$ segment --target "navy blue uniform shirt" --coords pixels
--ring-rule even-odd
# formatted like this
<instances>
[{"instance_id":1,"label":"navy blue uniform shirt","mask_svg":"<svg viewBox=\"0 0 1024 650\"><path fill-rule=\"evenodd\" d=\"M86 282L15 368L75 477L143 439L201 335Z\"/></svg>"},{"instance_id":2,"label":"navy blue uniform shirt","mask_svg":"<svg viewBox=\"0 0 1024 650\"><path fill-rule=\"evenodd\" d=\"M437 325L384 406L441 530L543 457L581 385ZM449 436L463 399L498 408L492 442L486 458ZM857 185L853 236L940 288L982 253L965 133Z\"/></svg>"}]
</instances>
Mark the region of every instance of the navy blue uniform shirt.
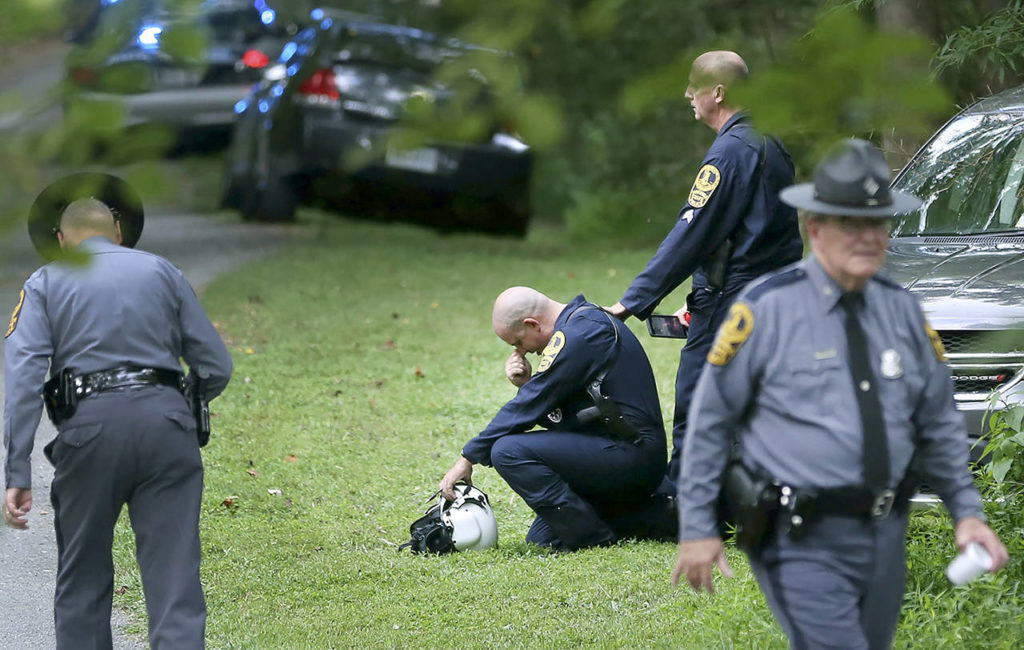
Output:
<instances>
[{"instance_id":1,"label":"navy blue uniform shirt","mask_svg":"<svg viewBox=\"0 0 1024 650\"><path fill-rule=\"evenodd\" d=\"M694 276L692 285L695 290L708 285L706 275L697 269L731 236L734 246L726 271L726 286L741 285L760 275L800 259L803 251L795 209L778 200L778 191L794 182L793 162L785 149L776 139L763 137L755 131L747 115L740 111L725 123L708 151L677 221L642 273L637 276L620 301L637 318L645 319L655 310L660 301L688 277Z\"/></svg>"},{"instance_id":2,"label":"navy blue uniform shirt","mask_svg":"<svg viewBox=\"0 0 1024 650\"><path fill-rule=\"evenodd\" d=\"M557 318L553 333L535 373L520 389L516 396L503 406L487 427L465 445L461 454L473 463L491 465L490 454L494 441L507 434L525 432L538 425L548 430L562 430L599 435L610 435L598 421L583 425L576 417L577 412L595 404L584 390L608 361L618 338L618 354L614 365L605 378L602 393L612 397L629 423L644 438L644 444L665 444L665 434L653 372L645 352L634 334L622 323L579 295L570 302Z\"/></svg>"}]
</instances>

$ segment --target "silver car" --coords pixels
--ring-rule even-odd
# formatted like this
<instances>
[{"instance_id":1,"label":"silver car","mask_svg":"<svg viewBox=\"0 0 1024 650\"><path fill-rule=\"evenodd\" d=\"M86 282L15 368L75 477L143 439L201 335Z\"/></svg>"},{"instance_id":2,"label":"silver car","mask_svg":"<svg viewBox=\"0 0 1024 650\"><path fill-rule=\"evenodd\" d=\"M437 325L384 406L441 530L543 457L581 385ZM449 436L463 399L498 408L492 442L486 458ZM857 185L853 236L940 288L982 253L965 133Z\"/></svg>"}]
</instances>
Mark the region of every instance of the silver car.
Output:
<instances>
[{"instance_id":1,"label":"silver car","mask_svg":"<svg viewBox=\"0 0 1024 650\"><path fill-rule=\"evenodd\" d=\"M152 123L177 129L214 128L229 130L236 118L234 107L261 77L262 69L278 56L285 41L296 32L296 26L282 19L266 0L204 0L192 9L183 9L181 3L170 0L106 0L87 41L74 46L67 58L67 76L72 101L116 106L121 115L123 127Z\"/></svg>"},{"instance_id":2,"label":"silver car","mask_svg":"<svg viewBox=\"0 0 1024 650\"><path fill-rule=\"evenodd\" d=\"M1024 401L1024 188L1024 85L978 101L954 117L912 158L893 183L896 188L913 193L924 200L920 210L895 221L886 272L918 297L931 323L945 345L953 378L958 408L964 413L972 443L988 429L987 415L995 407ZM972 446L975 461L981 454L981 446Z\"/></svg>"}]
</instances>

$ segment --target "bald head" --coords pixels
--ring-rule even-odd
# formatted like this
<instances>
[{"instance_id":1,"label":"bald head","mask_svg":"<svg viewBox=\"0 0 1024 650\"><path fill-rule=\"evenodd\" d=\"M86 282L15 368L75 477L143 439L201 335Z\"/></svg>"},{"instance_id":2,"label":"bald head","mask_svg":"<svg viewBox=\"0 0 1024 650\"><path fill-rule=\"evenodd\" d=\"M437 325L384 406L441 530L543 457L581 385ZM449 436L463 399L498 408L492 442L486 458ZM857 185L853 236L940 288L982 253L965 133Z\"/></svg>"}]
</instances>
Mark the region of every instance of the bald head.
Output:
<instances>
[{"instance_id":1,"label":"bald head","mask_svg":"<svg viewBox=\"0 0 1024 650\"><path fill-rule=\"evenodd\" d=\"M720 84L727 88L746 80L749 75L748 67L742 58L736 52L720 50L707 52L697 57L692 64L690 76L690 83L701 87L711 86Z\"/></svg>"},{"instance_id":2,"label":"bald head","mask_svg":"<svg viewBox=\"0 0 1024 650\"><path fill-rule=\"evenodd\" d=\"M496 334L503 340L524 352L539 352L553 332L555 322L565 305L557 302L536 290L528 287L516 286L505 290L496 299L492 313L492 325Z\"/></svg>"},{"instance_id":3,"label":"bald head","mask_svg":"<svg viewBox=\"0 0 1024 650\"><path fill-rule=\"evenodd\" d=\"M746 80L748 76L748 69L742 58L733 51L712 51L703 54L696 58L691 68L688 85L685 95L693 108L695 119L706 124L717 132L723 127L728 120L740 110L740 106L732 102L728 95L729 90Z\"/></svg>"},{"instance_id":4,"label":"bald head","mask_svg":"<svg viewBox=\"0 0 1024 650\"><path fill-rule=\"evenodd\" d=\"M121 235L120 228L108 206L95 198L83 198L75 201L68 205L62 214L58 236L62 247L66 250L76 246L89 237L98 236L104 237L115 243L121 244Z\"/></svg>"}]
</instances>

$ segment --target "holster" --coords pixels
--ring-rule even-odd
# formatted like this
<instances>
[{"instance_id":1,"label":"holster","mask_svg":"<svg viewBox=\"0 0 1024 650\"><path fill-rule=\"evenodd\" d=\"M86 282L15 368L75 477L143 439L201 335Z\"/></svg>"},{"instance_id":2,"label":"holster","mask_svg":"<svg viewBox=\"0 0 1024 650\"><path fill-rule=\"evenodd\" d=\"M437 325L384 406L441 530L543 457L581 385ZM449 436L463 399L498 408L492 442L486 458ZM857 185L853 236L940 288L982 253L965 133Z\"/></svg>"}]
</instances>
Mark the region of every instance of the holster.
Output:
<instances>
[{"instance_id":1,"label":"holster","mask_svg":"<svg viewBox=\"0 0 1024 650\"><path fill-rule=\"evenodd\" d=\"M58 426L73 416L77 408L78 400L73 384L75 371L70 368L64 368L54 375L44 384L42 396L47 415L54 426Z\"/></svg>"},{"instance_id":2,"label":"holster","mask_svg":"<svg viewBox=\"0 0 1024 650\"><path fill-rule=\"evenodd\" d=\"M185 394L196 422L196 430L199 447L205 446L209 441L211 431L209 409L209 402L206 396L206 380L190 371L185 381Z\"/></svg>"},{"instance_id":3,"label":"holster","mask_svg":"<svg viewBox=\"0 0 1024 650\"><path fill-rule=\"evenodd\" d=\"M736 546L749 553L758 551L773 528L779 506L778 489L769 478L763 477L747 468L739 459L733 458L728 463L724 473L719 502L719 529L724 534L731 527L734 531Z\"/></svg>"},{"instance_id":4,"label":"holster","mask_svg":"<svg viewBox=\"0 0 1024 650\"><path fill-rule=\"evenodd\" d=\"M702 266L706 277L708 289L714 291L720 290L724 287L729 263L731 259L734 246L731 238L725 240L712 254L705 262Z\"/></svg>"}]
</instances>

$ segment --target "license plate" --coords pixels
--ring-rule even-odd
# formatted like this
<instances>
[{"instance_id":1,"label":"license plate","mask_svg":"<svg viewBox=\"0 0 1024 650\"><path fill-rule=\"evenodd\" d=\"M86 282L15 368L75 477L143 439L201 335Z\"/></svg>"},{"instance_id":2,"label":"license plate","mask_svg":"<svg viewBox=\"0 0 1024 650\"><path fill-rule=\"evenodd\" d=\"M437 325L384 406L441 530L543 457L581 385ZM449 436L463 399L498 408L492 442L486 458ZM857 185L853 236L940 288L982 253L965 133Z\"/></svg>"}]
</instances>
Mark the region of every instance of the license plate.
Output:
<instances>
[{"instance_id":1,"label":"license plate","mask_svg":"<svg viewBox=\"0 0 1024 650\"><path fill-rule=\"evenodd\" d=\"M426 173L437 173L439 158L439 150L432 148L425 148L409 150L400 150L388 148L385 158L386 164L391 167Z\"/></svg>"}]
</instances>

